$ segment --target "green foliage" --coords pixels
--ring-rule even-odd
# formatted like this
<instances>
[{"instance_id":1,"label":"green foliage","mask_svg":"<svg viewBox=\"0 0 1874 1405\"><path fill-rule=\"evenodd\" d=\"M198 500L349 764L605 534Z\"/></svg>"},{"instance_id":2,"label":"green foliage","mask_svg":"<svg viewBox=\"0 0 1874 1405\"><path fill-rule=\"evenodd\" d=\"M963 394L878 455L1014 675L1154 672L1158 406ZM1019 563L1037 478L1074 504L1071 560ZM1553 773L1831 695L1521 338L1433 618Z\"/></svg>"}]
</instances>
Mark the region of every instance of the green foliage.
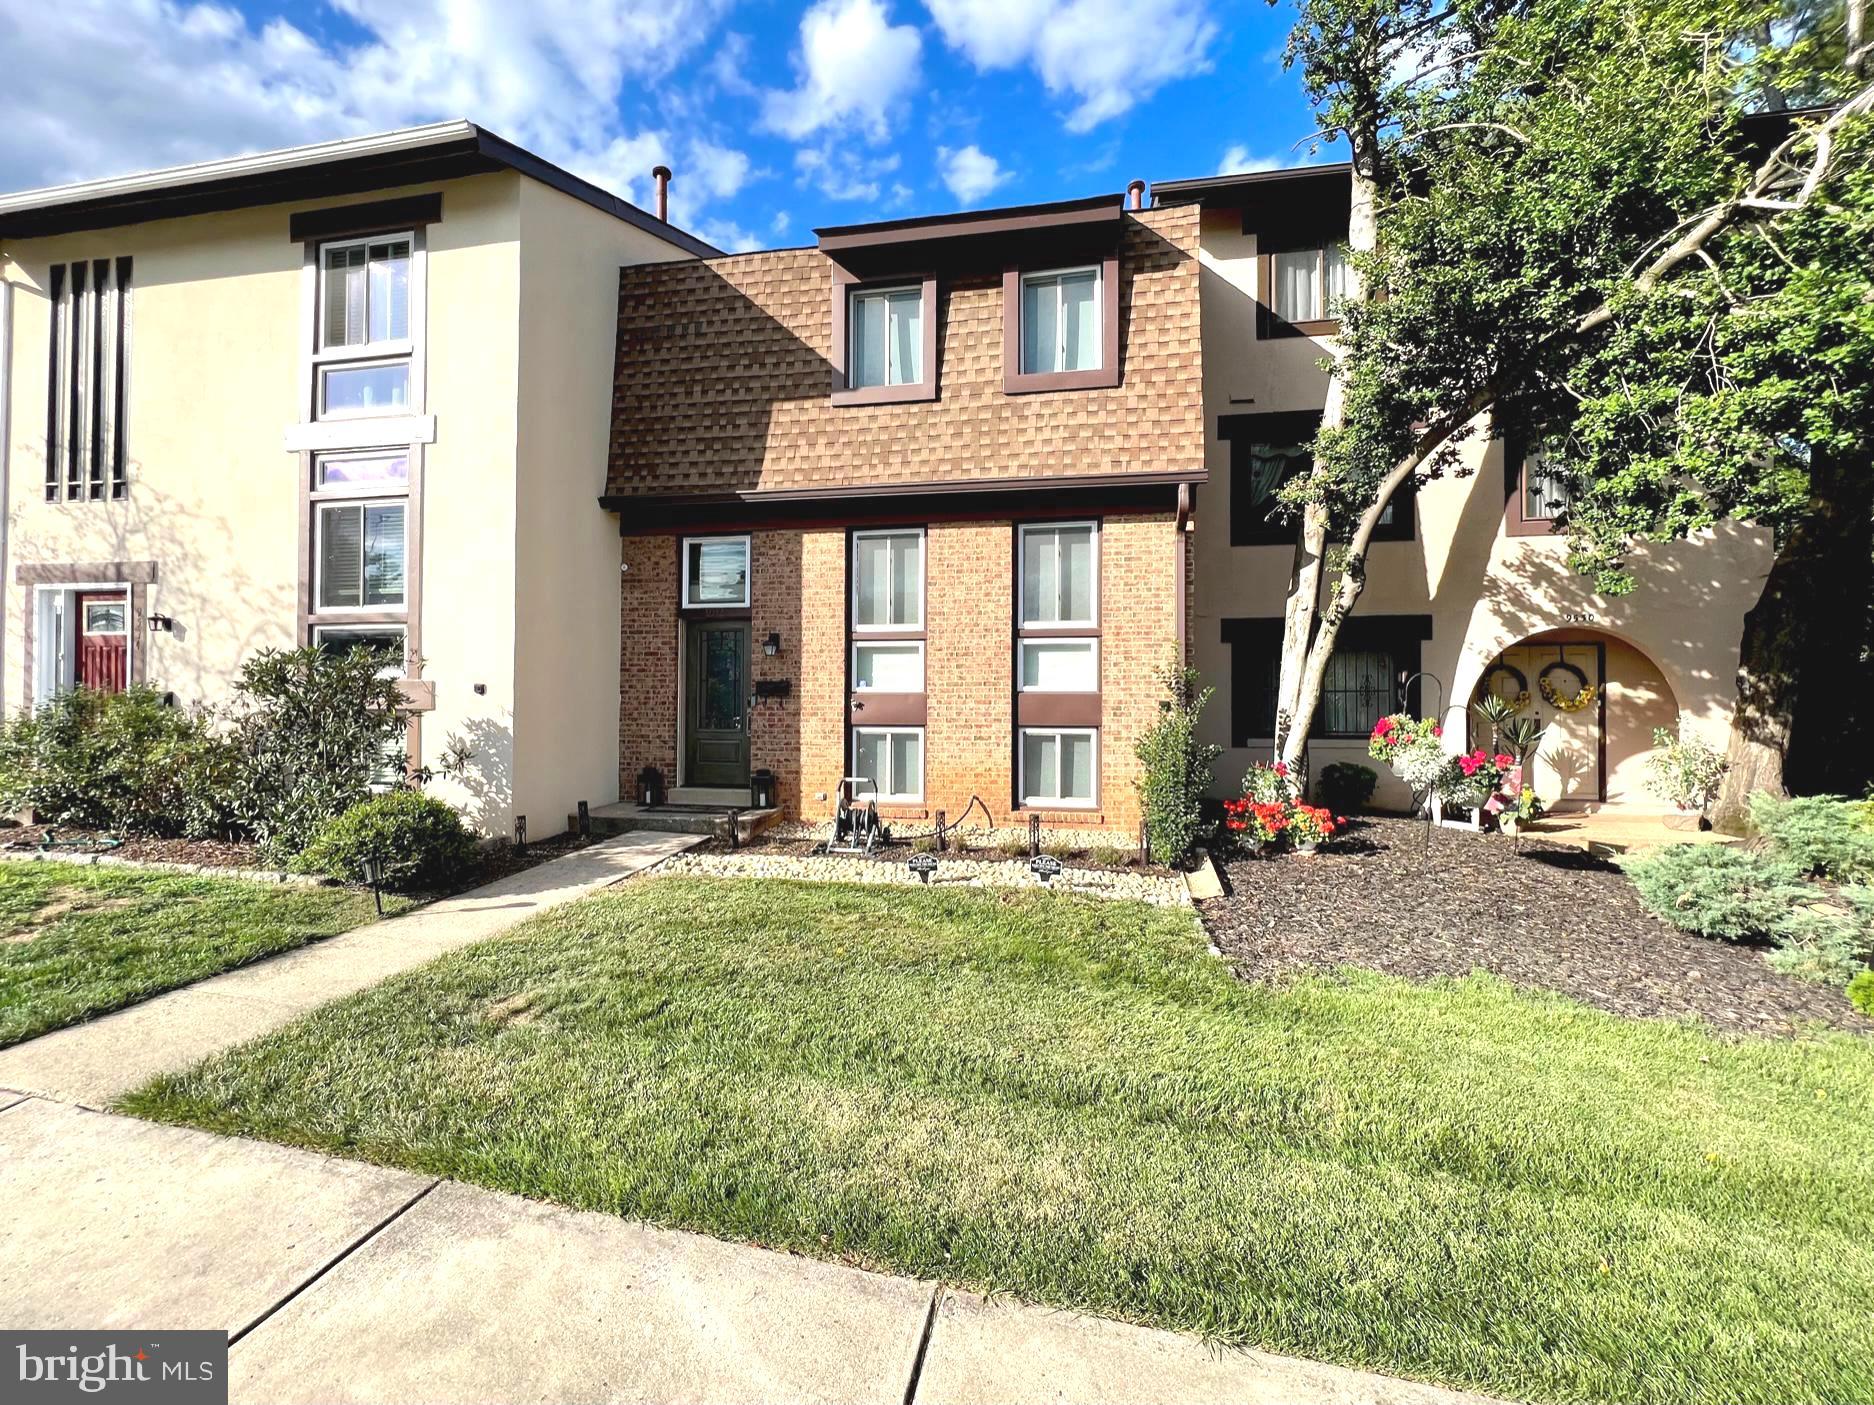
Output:
<instances>
[{"instance_id":1,"label":"green foliage","mask_svg":"<svg viewBox=\"0 0 1874 1405\"><path fill-rule=\"evenodd\" d=\"M1317 800L1336 815L1344 816L1358 814L1369 805L1377 784L1378 776L1373 769L1357 763L1337 762L1324 766L1316 782Z\"/></svg>"},{"instance_id":2,"label":"green foliage","mask_svg":"<svg viewBox=\"0 0 1874 1405\"><path fill-rule=\"evenodd\" d=\"M1777 923L1772 933L1776 946L1765 958L1770 967L1799 978L1836 986L1845 986L1862 967L1869 952L1867 915L1874 906L1865 897L1855 905L1860 911L1846 911L1839 907L1818 905L1792 909Z\"/></svg>"},{"instance_id":3,"label":"green foliage","mask_svg":"<svg viewBox=\"0 0 1874 1405\"><path fill-rule=\"evenodd\" d=\"M1682 723L1677 736L1663 728L1655 728L1653 736L1654 750L1645 763L1648 791L1685 811L1703 812L1718 795L1727 766L1726 759L1695 734L1688 735Z\"/></svg>"},{"instance_id":4,"label":"green foliage","mask_svg":"<svg viewBox=\"0 0 1874 1405\"><path fill-rule=\"evenodd\" d=\"M324 874L354 883L366 880L366 863L375 859L381 866L380 886L396 891L417 892L441 890L461 875L475 859L475 840L454 808L417 790L397 789L366 799L319 826L309 845L292 861L295 871Z\"/></svg>"},{"instance_id":5,"label":"green foliage","mask_svg":"<svg viewBox=\"0 0 1874 1405\"><path fill-rule=\"evenodd\" d=\"M1712 844L1663 845L1628 862L1625 869L1644 906L1660 919L1694 934L1734 941L1754 941L1770 935L1794 907L1811 899L1811 891L1801 883L1801 871L1793 864L1754 855L1728 845Z\"/></svg>"},{"instance_id":6,"label":"green foliage","mask_svg":"<svg viewBox=\"0 0 1874 1405\"><path fill-rule=\"evenodd\" d=\"M1125 866L1131 862L1131 852L1111 844L1097 844L1088 851L1087 857L1089 861L1097 866L1105 868L1117 868Z\"/></svg>"},{"instance_id":7,"label":"green foliage","mask_svg":"<svg viewBox=\"0 0 1874 1405\"><path fill-rule=\"evenodd\" d=\"M995 844L996 851L1008 858L1018 858L1027 856L1029 852L1029 845L1026 837L1019 835L1006 835Z\"/></svg>"},{"instance_id":8,"label":"green foliage","mask_svg":"<svg viewBox=\"0 0 1874 1405\"><path fill-rule=\"evenodd\" d=\"M1174 866L1186 860L1203 833L1202 801L1212 781L1212 766L1223 748L1197 740L1198 721L1213 691L1204 687L1197 671L1174 663L1158 671L1157 678L1165 693L1159 704L1160 713L1139 738L1135 751L1144 768L1137 787L1144 812L1152 858Z\"/></svg>"},{"instance_id":9,"label":"green foliage","mask_svg":"<svg viewBox=\"0 0 1874 1405\"><path fill-rule=\"evenodd\" d=\"M1863 969L1853 976L1846 989L1847 996L1856 1009L1870 1018L1874 1018L1874 969Z\"/></svg>"},{"instance_id":10,"label":"green foliage","mask_svg":"<svg viewBox=\"0 0 1874 1405\"><path fill-rule=\"evenodd\" d=\"M911 847L914 853L933 853L937 851L937 842L934 835L918 835L911 840Z\"/></svg>"},{"instance_id":11,"label":"green foliage","mask_svg":"<svg viewBox=\"0 0 1874 1405\"><path fill-rule=\"evenodd\" d=\"M1806 873L1840 881L1874 878L1874 830L1867 827L1863 804L1835 796L1782 797L1759 791L1750 798L1750 816L1754 829L1773 844L1778 855Z\"/></svg>"},{"instance_id":12,"label":"green foliage","mask_svg":"<svg viewBox=\"0 0 1874 1405\"><path fill-rule=\"evenodd\" d=\"M407 724L399 710L401 691L392 671L401 671L401 661L388 651L357 647L343 653L313 648L288 651L264 650L249 659L239 674L233 735L240 761L232 793L233 809L273 855L284 859L303 850L321 825L367 798L374 779L402 763L391 755Z\"/></svg>"},{"instance_id":13,"label":"green foliage","mask_svg":"<svg viewBox=\"0 0 1874 1405\"><path fill-rule=\"evenodd\" d=\"M165 705L163 693L142 685L117 694L78 689L63 692L0 726L0 809L31 809L40 822L168 836L225 837L234 826L224 800L235 768L231 751L209 715Z\"/></svg>"},{"instance_id":14,"label":"green foliage","mask_svg":"<svg viewBox=\"0 0 1874 1405\"><path fill-rule=\"evenodd\" d=\"M1051 839L1042 844L1042 853L1064 860L1080 856L1083 851L1076 843L1062 839Z\"/></svg>"}]
</instances>

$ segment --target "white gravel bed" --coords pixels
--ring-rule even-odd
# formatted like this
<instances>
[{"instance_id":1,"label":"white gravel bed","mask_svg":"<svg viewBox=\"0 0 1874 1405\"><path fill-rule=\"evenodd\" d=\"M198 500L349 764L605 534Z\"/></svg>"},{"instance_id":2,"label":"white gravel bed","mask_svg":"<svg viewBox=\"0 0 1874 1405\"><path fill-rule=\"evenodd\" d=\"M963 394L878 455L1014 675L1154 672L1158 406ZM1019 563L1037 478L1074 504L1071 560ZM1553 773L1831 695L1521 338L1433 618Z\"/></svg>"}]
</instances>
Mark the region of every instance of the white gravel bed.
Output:
<instances>
[{"instance_id":1,"label":"white gravel bed","mask_svg":"<svg viewBox=\"0 0 1874 1405\"><path fill-rule=\"evenodd\" d=\"M1044 883L1023 863L941 857L929 885L933 887L1012 888L1047 888L1109 899L1141 901L1165 907L1185 906L1188 900L1182 877L1067 867L1050 882ZM797 879L872 884L919 884L919 876L909 870L903 858L881 860L839 856L766 855L754 852L681 854L658 865L656 873Z\"/></svg>"}]
</instances>

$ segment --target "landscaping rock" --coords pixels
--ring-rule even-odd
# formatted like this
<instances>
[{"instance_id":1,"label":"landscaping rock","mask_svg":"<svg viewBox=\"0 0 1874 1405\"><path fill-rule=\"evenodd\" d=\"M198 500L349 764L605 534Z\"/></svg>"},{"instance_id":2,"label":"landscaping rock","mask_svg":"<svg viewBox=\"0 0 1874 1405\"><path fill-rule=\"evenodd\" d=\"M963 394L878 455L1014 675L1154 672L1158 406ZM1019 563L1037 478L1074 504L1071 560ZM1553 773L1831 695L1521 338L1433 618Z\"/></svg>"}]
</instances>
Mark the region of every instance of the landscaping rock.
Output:
<instances>
[{"instance_id":1,"label":"landscaping rock","mask_svg":"<svg viewBox=\"0 0 1874 1405\"><path fill-rule=\"evenodd\" d=\"M1067 866L1050 882L1044 883L1021 861L942 857L929 885L933 889L949 887L1051 889L1110 899L1142 901L1162 906L1182 906L1188 901L1179 875ZM877 884L921 885L918 876L907 867L908 854L891 853L889 857L768 853L753 849L734 852L688 853L664 863L659 873L795 879Z\"/></svg>"}]
</instances>

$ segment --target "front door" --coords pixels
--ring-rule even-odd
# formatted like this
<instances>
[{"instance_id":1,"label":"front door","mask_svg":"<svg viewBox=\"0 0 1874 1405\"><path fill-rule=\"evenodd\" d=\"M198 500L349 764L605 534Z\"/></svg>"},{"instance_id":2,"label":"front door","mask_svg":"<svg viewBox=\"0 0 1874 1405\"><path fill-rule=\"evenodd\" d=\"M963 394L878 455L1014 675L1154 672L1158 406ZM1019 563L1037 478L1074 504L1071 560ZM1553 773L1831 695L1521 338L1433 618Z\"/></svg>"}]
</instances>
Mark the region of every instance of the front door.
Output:
<instances>
[{"instance_id":1,"label":"front door","mask_svg":"<svg viewBox=\"0 0 1874 1405\"><path fill-rule=\"evenodd\" d=\"M127 678L128 608L124 593L81 593L76 597L78 650L75 666L75 681L78 686L98 691L120 693L125 690Z\"/></svg>"},{"instance_id":2,"label":"front door","mask_svg":"<svg viewBox=\"0 0 1874 1405\"><path fill-rule=\"evenodd\" d=\"M749 779L749 747L746 715L749 702L749 659L750 625L747 620L695 620L686 627L684 784L697 787L745 788Z\"/></svg>"},{"instance_id":3,"label":"front door","mask_svg":"<svg viewBox=\"0 0 1874 1405\"><path fill-rule=\"evenodd\" d=\"M1603 685L1602 649L1597 643L1535 643L1506 649L1499 661L1520 676L1529 697L1525 715L1532 714L1547 728L1526 779L1545 803L1598 801L1605 798L1602 759L1603 708L1600 690ZM1518 690L1514 676L1499 672L1492 679L1494 690L1508 697ZM1587 704L1571 711L1556 705L1561 701L1574 701L1584 686L1596 689ZM1545 695L1542 686L1545 673L1556 701ZM1478 735L1479 745L1488 738Z\"/></svg>"}]
</instances>

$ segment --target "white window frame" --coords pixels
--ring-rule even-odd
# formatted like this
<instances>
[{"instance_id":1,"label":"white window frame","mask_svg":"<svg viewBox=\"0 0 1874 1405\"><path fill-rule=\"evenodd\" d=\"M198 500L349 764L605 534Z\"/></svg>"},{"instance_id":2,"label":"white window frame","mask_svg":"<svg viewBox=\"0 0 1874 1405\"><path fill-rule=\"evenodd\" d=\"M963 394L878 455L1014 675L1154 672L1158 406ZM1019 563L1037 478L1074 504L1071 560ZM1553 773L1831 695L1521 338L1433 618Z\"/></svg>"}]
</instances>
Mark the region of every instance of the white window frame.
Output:
<instances>
[{"instance_id":1,"label":"white window frame","mask_svg":"<svg viewBox=\"0 0 1874 1405\"><path fill-rule=\"evenodd\" d=\"M1052 695L1096 695L1100 693L1100 640L1098 636L1065 636L1023 635L1018 640L1018 688L1024 692L1043 692ZM1092 656L1092 683L1090 687L1079 689L1048 689L1029 686L1026 682L1025 655L1028 648L1037 645L1061 645L1084 646Z\"/></svg>"},{"instance_id":2,"label":"white window frame","mask_svg":"<svg viewBox=\"0 0 1874 1405\"><path fill-rule=\"evenodd\" d=\"M1020 727L1017 736L1017 756L1022 807L1026 809L1049 810L1090 810L1097 807L1100 789L1100 737L1098 727ZM1032 736L1051 736L1057 739L1064 736L1089 737L1092 744L1092 763L1093 795L1084 800L1058 797L1042 797L1031 794L1026 775L1026 740ZM1057 788L1061 769L1057 760Z\"/></svg>"},{"instance_id":3,"label":"white window frame","mask_svg":"<svg viewBox=\"0 0 1874 1405\"><path fill-rule=\"evenodd\" d=\"M317 418L322 421L342 421L411 415L415 413L416 387L416 368L411 358L374 356L368 359L350 360L322 360L315 365L314 372ZM402 405L389 404L381 408L373 407L331 409L326 398L329 373L370 370L381 367L402 367L406 373L406 399Z\"/></svg>"},{"instance_id":4,"label":"white window frame","mask_svg":"<svg viewBox=\"0 0 1874 1405\"><path fill-rule=\"evenodd\" d=\"M386 670L384 677L403 678L407 666L408 644L408 624L402 621L370 622L363 621L349 622L335 620L329 623L315 624L312 630L312 644L316 647L324 643L328 635L335 634L396 633L404 642L402 653L404 657L394 671Z\"/></svg>"},{"instance_id":5,"label":"white window frame","mask_svg":"<svg viewBox=\"0 0 1874 1405\"><path fill-rule=\"evenodd\" d=\"M927 534L924 528L902 528L857 530L852 533L850 580L850 606L854 634L923 631L926 627L926 568ZM917 618L915 622L868 625L859 622L860 584L858 566L860 540L868 538L900 538L914 535L917 540L918 561L917 566Z\"/></svg>"},{"instance_id":6,"label":"white window frame","mask_svg":"<svg viewBox=\"0 0 1874 1405\"><path fill-rule=\"evenodd\" d=\"M1098 626L1100 607L1101 536L1100 523L1095 519L1022 524L1019 530L1015 585L1020 625L1023 630L1046 630L1068 628L1094 628ZM1090 529L1092 554L1091 567L1091 616L1086 619L1032 620L1026 615L1025 580L1026 539L1030 533L1051 533L1081 527ZM1057 544L1057 582L1059 577Z\"/></svg>"},{"instance_id":7,"label":"white window frame","mask_svg":"<svg viewBox=\"0 0 1874 1405\"><path fill-rule=\"evenodd\" d=\"M884 735L887 739L899 735L915 735L919 740L917 790L913 793L888 792L882 788L875 792L868 792L879 804L894 805L914 805L923 803L928 759L927 753L926 728L921 726L854 726L852 730L852 739L850 752L852 775L859 776L858 763L859 740L862 735ZM868 777L876 782L880 778Z\"/></svg>"},{"instance_id":8,"label":"white window frame","mask_svg":"<svg viewBox=\"0 0 1874 1405\"><path fill-rule=\"evenodd\" d=\"M851 674L854 692L924 693L926 685L926 645L923 639L858 638L851 641ZM878 689L862 684L859 656L861 650L878 648L915 649L918 662L918 685L914 688L900 690L892 689Z\"/></svg>"},{"instance_id":9,"label":"white window frame","mask_svg":"<svg viewBox=\"0 0 1874 1405\"><path fill-rule=\"evenodd\" d=\"M407 612L410 594L409 564L410 512L407 494L348 494L318 495L311 504L314 526L310 575L311 612L316 615L338 619L361 614L390 614ZM322 603L323 536L325 516L329 510L353 506L367 512L371 507L383 505L387 498L402 498L405 575L403 597L401 601L372 604L362 602L355 606L327 606ZM359 594L363 594L362 560ZM368 627L361 622L357 627Z\"/></svg>"},{"instance_id":10,"label":"white window frame","mask_svg":"<svg viewBox=\"0 0 1874 1405\"><path fill-rule=\"evenodd\" d=\"M410 492L409 469L414 456L408 446L386 446L378 449L351 449L314 452L310 485L311 495L316 503L325 503L383 497L407 497ZM373 459L399 456L406 460L406 478L401 482L388 482L377 484L359 483L321 484L319 474L322 464L335 461Z\"/></svg>"},{"instance_id":11,"label":"white window frame","mask_svg":"<svg viewBox=\"0 0 1874 1405\"><path fill-rule=\"evenodd\" d=\"M1021 276L1021 296L1017 311L1019 317L1026 318L1026 293L1030 284L1056 279L1056 358L1060 364L1047 368L1028 366L1025 361L1027 342L1025 325L1018 339L1017 354L1021 361L1020 373L1025 375L1076 374L1104 369L1104 271L1100 263L1024 272ZM1094 306L1096 310L1095 362L1092 366L1070 368L1065 365L1066 320L1060 315L1059 279L1082 273L1092 273L1094 281Z\"/></svg>"},{"instance_id":12,"label":"white window frame","mask_svg":"<svg viewBox=\"0 0 1874 1405\"><path fill-rule=\"evenodd\" d=\"M875 385L863 384L858 378L858 358L855 351L858 341L855 333L858 303L867 298L911 294L918 301L920 325L917 338L918 356L924 355L924 335L923 318L932 312L923 305L923 285L918 283L903 285L881 286L858 286L850 288L847 295L846 358L848 363L846 381L848 389L889 389L923 384L929 368L921 367L919 376L896 380L892 379L892 359L896 340L891 333L887 307L885 380Z\"/></svg>"},{"instance_id":13,"label":"white window frame","mask_svg":"<svg viewBox=\"0 0 1874 1405\"><path fill-rule=\"evenodd\" d=\"M680 573L680 598L683 609L733 609L750 607L752 592L752 534L719 534L685 537L681 538ZM738 542L743 550L744 564L742 598L737 601L697 601L690 598L690 577L689 573L690 549L693 544L723 543Z\"/></svg>"},{"instance_id":14,"label":"white window frame","mask_svg":"<svg viewBox=\"0 0 1874 1405\"><path fill-rule=\"evenodd\" d=\"M37 584L33 587L34 636L33 647L33 706L38 706L76 686L77 641L81 632L77 598L88 593L115 593L123 596L126 610L126 685L136 678L135 669L143 647L138 620L131 614L132 586L122 581Z\"/></svg>"},{"instance_id":15,"label":"white window frame","mask_svg":"<svg viewBox=\"0 0 1874 1405\"><path fill-rule=\"evenodd\" d=\"M330 240L317 244L317 277L315 297L314 360L318 362L408 356L414 352L417 315L419 242L414 229ZM335 250L390 243L405 240L409 246L406 321L413 334L406 338L339 346L328 346L325 339L325 301L328 273L326 262L328 253ZM370 318L368 304L365 321L368 330ZM369 282L367 253L367 291Z\"/></svg>"}]
</instances>

